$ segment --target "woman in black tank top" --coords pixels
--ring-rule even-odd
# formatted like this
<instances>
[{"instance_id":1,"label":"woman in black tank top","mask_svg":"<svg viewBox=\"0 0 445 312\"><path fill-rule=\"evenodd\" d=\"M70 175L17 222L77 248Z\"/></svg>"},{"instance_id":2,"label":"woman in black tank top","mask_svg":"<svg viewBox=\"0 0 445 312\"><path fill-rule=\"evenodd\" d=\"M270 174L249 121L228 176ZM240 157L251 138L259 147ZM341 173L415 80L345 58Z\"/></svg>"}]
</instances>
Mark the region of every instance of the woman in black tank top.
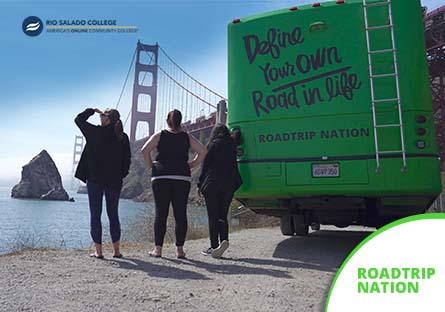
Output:
<instances>
[{"instance_id":1,"label":"woman in black tank top","mask_svg":"<svg viewBox=\"0 0 445 312\"><path fill-rule=\"evenodd\" d=\"M191 174L191 169L199 165L206 153L206 148L197 140L192 136L187 133L182 131L181 126L182 115L179 110L174 110L168 113L167 121L168 129L159 132L151 136L141 149L148 168L152 169L152 187L155 203L155 223L154 221L155 246L154 250L150 252L150 256L161 257L170 203L172 204L175 221L176 249L176 256L179 258L185 258L185 253L183 249L187 230L187 203L190 190ZM188 160L189 148L198 153L192 161ZM151 157L151 152L156 148L158 153L154 162Z\"/></svg>"},{"instance_id":2,"label":"woman in black tank top","mask_svg":"<svg viewBox=\"0 0 445 312\"><path fill-rule=\"evenodd\" d=\"M159 141L157 146L158 154L156 157L152 173L152 181L156 179L174 176L179 177L186 181L190 181L191 173L188 163L188 155L190 146L189 135L185 132L172 132L168 130L161 130Z\"/></svg>"}]
</instances>

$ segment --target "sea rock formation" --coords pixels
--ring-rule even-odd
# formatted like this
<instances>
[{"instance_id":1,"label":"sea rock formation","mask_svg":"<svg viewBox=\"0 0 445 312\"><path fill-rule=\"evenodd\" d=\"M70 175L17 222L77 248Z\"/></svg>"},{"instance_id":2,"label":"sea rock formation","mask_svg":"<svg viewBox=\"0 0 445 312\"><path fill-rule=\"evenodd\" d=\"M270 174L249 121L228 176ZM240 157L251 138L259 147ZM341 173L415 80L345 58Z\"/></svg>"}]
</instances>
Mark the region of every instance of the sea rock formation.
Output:
<instances>
[{"instance_id":1,"label":"sea rock formation","mask_svg":"<svg viewBox=\"0 0 445 312\"><path fill-rule=\"evenodd\" d=\"M123 182L123 186L121 192L121 198L128 199L133 199L142 194L146 190L151 190L151 178L149 170L145 164L141 150L142 147L146 140L139 140L132 144L131 145L131 151L132 155L131 164L129 170L129 174L124 178Z\"/></svg>"},{"instance_id":2,"label":"sea rock formation","mask_svg":"<svg viewBox=\"0 0 445 312\"><path fill-rule=\"evenodd\" d=\"M18 184L14 186L11 192L11 197L16 198L30 198L46 200L55 200L72 201L63 187L61 177L55 163L46 150L42 150L39 154L34 157L29 163L22 167L22 175L21 180Z\"/></svg>"},{"instance_id":3,"label":"sea rock formation","mask_svg":"<svg viewBox=\"0 0 445 312\"><path fill-rule=\"evenodd\" d=\"M77 193L80 194L87 194L88 192L87 193L87 189L86 185L82 185L84 184L80 185L79 186L77 190Z\"/></svg>"}]
</instances>

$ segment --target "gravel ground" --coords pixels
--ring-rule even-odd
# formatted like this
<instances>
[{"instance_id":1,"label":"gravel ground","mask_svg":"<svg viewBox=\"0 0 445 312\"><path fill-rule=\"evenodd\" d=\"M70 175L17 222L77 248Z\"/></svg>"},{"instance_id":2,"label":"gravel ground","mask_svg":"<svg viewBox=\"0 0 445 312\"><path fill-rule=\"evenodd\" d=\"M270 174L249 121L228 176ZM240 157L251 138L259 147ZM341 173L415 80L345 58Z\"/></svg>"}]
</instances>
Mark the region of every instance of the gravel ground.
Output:
<instances>
[{"instance_id":1,"label":"gravel ground","mask_svg":"<svg viewBox=\"0 0 445 312\"><path fill-rule=\"evenodd\" d=\"M208 245L207 239L188 241L185 245L188 259L178 261L174 256L174 246L164 246L164 258L156 259L148 256L148 247L123 248L124 259L111 259L111 250L106 250L105 261L88 257L89 250L30 250L15 254L0 256L0 311L201 311L322 311L326 295L335 272L349 252L370 232L362 228L344 231L325 229L312 233L307 237L286 237L281 235L279 228L266 228L239 231L231 235L231 245L224 259L214 259L200 254L201 250Z\"/></svg>"}]
</instances>

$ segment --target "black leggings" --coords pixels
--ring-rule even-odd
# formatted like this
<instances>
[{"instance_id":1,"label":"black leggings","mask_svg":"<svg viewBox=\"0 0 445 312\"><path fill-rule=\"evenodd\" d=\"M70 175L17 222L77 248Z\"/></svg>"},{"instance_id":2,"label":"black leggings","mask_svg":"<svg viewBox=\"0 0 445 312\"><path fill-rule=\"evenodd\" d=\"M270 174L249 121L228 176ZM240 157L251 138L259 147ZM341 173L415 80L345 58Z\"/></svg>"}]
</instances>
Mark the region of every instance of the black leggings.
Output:
<instances>
[{"instance_id":1,"label":"black leggings","mask_svg":"<svg viewBox=\"0 0 445 312\"><path fill-rule=\"evenodd\" d=\"M167 179L157 179L152 182L152 187L155 203L155 211L156 211L154 224L155 240L156 246L163 246L164 238L166 232L167 218L168 216L170 203L172 204L175 223L176 246L183 246L185 241L187 230L187 205L190 188L190 182L181 180Z\"/></svg>"},{"instance_id":2,"label":"black leggings","mask_svg":"<svg viewBox=\"0 0 445 312\"><path fill-rule=\"evenodd\" d=\"M233 196L233 192L229 192L212 190L207 190L204 195L207 208L209 223L209 231L211 247L213 249L218 247L220 242L224 240L228 240L228 230L229 226L227 218L228 213L229 209Z\"/></svg>"},{"instance_id":3,"label":"black leggings","mask_svg":"<svg viewBox=\"0 0 445 312\"><path fill-rule=\"evenodd\" d=\"M105 195L107 214L109 219L110 231L110 235L113 243L119 241L121 236L121 229L119 220L118 209L119 200L121 189L121 187L111 187L87 181L87 187L90 211L90 233L94 242L98 244L102 244L102 227L101 220L103 196Z\"/></svg>"}]
</instances>

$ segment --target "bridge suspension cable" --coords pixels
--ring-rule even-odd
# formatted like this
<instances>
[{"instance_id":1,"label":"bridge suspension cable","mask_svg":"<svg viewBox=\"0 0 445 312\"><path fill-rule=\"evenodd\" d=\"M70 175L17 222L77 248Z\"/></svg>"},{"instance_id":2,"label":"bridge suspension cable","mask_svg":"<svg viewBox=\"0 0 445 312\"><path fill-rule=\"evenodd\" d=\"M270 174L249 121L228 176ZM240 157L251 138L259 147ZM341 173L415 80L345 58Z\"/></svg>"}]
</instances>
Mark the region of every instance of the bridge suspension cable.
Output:
<instances>
[{"instance_id":1,"label":"bridge suspension cable","mask_svg":"<svg viewBox=\"0 0 445 312\"><path fill-rule=\"evenodd\" d=\"M201 120L214 117L218 102L227 99L217 92L211 89L195 78L187 72L167 54L165 50L159 46L159 52L156 59L155 54L148 51L141 51L140 58L145 58L145 61L137 60L145 65L156 66L157 70L156 95L156 117L154 130L157 131L165 127L165 121L168 112L174 109L180 110L183 115L183 123L190 124L194 124L197 120ZM127 97L131 101L131 96L126 94L127 87L130 74L135 68L136 57L138 49L135 49L132 59L116 104L116 109L122 106L123 98L127 103ZM149 111L151 104L151 96L141 96L138 100L138 110ZM154 83L153 76L150 80L146 70L143 76L141 70L141 77L136 77L138 84L149 87ZM148 136L147 130L139 129L136 132L138 138ZM132 114L131 104L123 124L125 128Z\"/></svg>"},{"instance_id":2,"label":"bridge suspension cable","mask_svg":"<svg viewBox=\"0 0 445 312\"><path fill-rule=\"evenodd\" d=\"M130 74L133 68L134 63L137 50L135 49L134 53L133 54L131 63L127 72L127 74L121 91L116 105L116 109L118 109L119 105L126 87L127 82Z\"/></svg>"},{"instance_id":3,"label":"bridge suspension cable","mask_svg":"<svg viewBox=\"0 0 445 312\"><path fill-rule=\"evenodd\" d=\"M176 80L167 73L162 67L158 66L158 70L159 69L170 79L181 88L186 92L200 100L202 102L216 109L217 107L211 103L203 99L198 95L189 90Z\"/></svg>"},{"instance_id":4,"label":"bridge suspension cable","mask_svg":"<svg viewBox=\"0 0 445 312\"><path fill-rule=\"evenodd\" d=\"M190 75L179 65L168 55L164 49L160 46L159 48L160 50L167 58L169 60L182 72L188 77L205 89L222 99L227 100L224 96L221 95L210 89L203 84L199 81Z\"/></svg>"},{"instance_id":5,"label":"bridge suspension cable","mask_svg":"<svg viewBox=\"0 0 445 312\"><path fill-rule=\"evenodd\" d=\"M183 115L183 122L191 124L195 123L197 119L200 120L211 117L216 111L217 103L222 100L227 100L224 96L206 86L187 72L167 54L163 48L159 47L159 56L157 61L158 73L158 82L156 130L161 129L164 125L167 112L175 108L180 110Z\"/></svg>"}]
</instances>

